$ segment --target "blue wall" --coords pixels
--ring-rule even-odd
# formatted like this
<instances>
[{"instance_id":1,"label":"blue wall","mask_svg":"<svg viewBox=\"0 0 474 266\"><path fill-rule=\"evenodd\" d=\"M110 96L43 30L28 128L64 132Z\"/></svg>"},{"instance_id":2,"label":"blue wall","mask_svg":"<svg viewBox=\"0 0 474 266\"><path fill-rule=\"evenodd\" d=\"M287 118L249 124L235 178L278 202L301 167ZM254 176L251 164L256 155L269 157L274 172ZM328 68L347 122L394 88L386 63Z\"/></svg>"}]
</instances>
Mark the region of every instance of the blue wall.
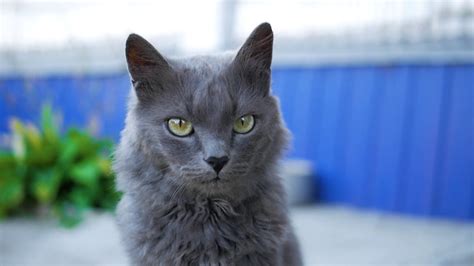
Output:
<instances>
[{"instance_id":1,"label":"blue wall","mask_svg":"<svg viewBox=\"0 0 474 266\"><path fill-rule=\"evenodd\" d=\"M280 98L285 121L294 135L293 147L288 157L307 158L314 162L318 172L319 197L324 202L347 203L352 205L411 214L466 219L474 219L474 65L394 65L388 66L318 67L274 67L273 90ZM14 116L23 119L36 120L43 102L48 102L61 111L65 125L99 125L96 129L98 134L118 139L125 114L125 105L129 87L128 75L121 73L116 75L88 76L57 76L38 78L0 78L0 132L8 131L8 118Z\"/></svg>"}]
</instances>

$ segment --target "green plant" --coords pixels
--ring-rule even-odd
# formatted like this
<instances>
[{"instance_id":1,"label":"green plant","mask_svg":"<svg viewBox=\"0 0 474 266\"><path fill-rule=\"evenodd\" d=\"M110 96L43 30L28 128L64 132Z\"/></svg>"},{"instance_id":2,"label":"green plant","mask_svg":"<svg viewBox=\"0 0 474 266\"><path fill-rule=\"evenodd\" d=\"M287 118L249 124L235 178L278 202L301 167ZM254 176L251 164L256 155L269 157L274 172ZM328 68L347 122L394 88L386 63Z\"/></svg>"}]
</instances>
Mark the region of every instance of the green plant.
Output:
<instances>
[{"instance_id":1,"label":"green plant","mask_svg":"<svg viewBox=\"0 0 474 266\"><path fill-rule=\"evenodd\" d=\"M69 227L76 225L83 219L84 212L91 209L113 210L121 195L114 190L114 178L111 168L111 161L109 156L112 146L110 141L96 139L87 133L73 128L69 129L65 134L61 135L53 120L52 111L48 105L42 109L40 130L32 124L23 123L17 120L12 120L11 124L12 136L12 149L0 151L0 218L20 213L31 213L37 210L46 210L58 217L62 225Z\"/></svg>"}]
</instances>

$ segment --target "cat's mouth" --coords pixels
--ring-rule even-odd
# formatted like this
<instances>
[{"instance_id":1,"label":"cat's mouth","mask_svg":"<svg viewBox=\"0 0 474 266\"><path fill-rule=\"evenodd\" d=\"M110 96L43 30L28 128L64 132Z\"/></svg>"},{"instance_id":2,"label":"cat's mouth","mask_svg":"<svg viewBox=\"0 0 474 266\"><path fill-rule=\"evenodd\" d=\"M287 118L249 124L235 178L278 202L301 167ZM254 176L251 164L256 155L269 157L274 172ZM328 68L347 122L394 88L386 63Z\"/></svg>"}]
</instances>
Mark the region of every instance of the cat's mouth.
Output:
<instances>
[{"instance_id":1,"label":"cat's mouth","mask_svg":"<svg viewBox=\"0 0 474 266\"><path fill-rule=\"evenodd\" d=\"M214 178L202 181L204 182L202 183L209 184L213 184L225 182L227 181L223 179L217 175L217 176L214 177Z\"/></svg>"}]
</instances>

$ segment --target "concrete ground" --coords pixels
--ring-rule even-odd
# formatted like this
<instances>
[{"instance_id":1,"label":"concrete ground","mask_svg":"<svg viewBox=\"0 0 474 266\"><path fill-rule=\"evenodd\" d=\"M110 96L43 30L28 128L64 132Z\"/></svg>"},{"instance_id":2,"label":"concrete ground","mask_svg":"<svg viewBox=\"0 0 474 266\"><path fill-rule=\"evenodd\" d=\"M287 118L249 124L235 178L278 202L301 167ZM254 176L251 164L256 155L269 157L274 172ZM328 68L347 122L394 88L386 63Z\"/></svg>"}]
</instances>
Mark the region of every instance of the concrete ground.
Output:
<instances>
[{"instance_id":1,"label":"concrete ground","mask_svg":"<svg viewBox=\"0 0 474 266\"><path fill-rule=\"evenodd\" d=\"M292 209L293 223L301 243L306 265L474 265L474 223L465 223L404 217L337 207L326 207L300 207ZM0 265L44 266L48 265L126 265L127 261L120 244L117 229L111 215L103 214L93 214L81 225L73 230L58 228L54 221L15 219L7 220L0 223Z\"/></svg>"}]
</instances>

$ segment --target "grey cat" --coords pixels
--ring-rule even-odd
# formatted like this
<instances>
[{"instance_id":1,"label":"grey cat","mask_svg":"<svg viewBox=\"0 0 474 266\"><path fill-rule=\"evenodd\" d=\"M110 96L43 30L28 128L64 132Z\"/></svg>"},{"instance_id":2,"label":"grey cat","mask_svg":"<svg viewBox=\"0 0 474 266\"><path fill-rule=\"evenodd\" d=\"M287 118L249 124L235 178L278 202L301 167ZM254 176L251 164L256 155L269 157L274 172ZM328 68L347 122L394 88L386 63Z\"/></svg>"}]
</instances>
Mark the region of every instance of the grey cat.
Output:
<instances>
[{"instance_id":1,"label":"grey cat","mask_svg":"<svg viewBox=\"0 0 474 266\"><path fill-rule=\"evenodd\" d=\"M151 44L137 34L131 34L126 41L126 56L133 87L130 96L125 128L115 155L114 168L117 174L117 188L124 193L117 209L117 218L123 242L133 265L302 265L299 248L288 218L285 194L277 171L278 161L287 143L287 131L282 121L277 100L271 93L270 88L273 35L271 27L268 23L263 23L256 28L235 56L197 57L184 60L165 59Z\"/></svg>"}]
</instances>

